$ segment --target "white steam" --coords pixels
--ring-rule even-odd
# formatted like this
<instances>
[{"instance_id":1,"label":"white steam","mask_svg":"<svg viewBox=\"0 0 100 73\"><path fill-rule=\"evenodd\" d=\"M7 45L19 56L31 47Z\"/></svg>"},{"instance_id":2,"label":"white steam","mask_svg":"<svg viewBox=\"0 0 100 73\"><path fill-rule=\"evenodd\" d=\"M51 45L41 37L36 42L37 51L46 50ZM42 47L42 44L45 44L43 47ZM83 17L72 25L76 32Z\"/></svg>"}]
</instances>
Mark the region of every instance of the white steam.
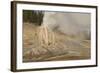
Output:
<instances>
[{"instance_id":1,"label":"white steam","mask_svg":"<svg viewBox=\"0 0 100 73\"><path fill-rule=\"evenodd\" d=\"M90 21L91 23L90 18L90 14L88 13L71 13L57 12L45 12L44 15L43 22L42 26L44 26L44 25L49 27L49 28L53 30L53 29L58 28L56 29L68 35L78 36L79 37L83 39L84 39L90 38L90 23L91 25Z\"/></svg>"}]
</instances>

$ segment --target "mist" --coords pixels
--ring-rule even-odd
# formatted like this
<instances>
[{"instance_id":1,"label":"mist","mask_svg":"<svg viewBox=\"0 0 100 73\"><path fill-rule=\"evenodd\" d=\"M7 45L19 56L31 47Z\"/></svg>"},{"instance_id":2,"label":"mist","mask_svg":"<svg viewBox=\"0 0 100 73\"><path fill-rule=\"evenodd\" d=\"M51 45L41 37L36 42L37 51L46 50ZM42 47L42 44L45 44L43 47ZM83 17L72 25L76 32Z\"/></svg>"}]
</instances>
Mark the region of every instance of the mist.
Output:
<instances>
[{"instance_id":1,"label":"mist","mask_svg":"<svg viewBox=\"0 0 100 73\"><path fill-rule=\"evenodd\" d=\"M65 12L67 13L63 12L45 12L44 14L43 21L42 25L47 25L50 29L54 30L55 29L61 32L67 34L65 35L77 36L82 39L90 39L90 34L91 32L90 31L91 17L89 13L78 13L72 12L74 13L70 12Z\"/></svg>"}]
</instances>

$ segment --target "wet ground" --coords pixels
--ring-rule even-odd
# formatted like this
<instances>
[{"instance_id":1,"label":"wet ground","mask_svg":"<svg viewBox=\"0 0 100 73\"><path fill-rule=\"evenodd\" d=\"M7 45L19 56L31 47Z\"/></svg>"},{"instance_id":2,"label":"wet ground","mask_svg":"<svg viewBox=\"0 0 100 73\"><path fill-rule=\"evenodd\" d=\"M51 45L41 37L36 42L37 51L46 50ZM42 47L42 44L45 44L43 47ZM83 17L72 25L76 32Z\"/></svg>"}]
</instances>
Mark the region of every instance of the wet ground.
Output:
<instances>
[{"instance_id":1,"label":"wet ground","mask_svg":"<svg viewBox=\"0 0 100 73\"><path fill-rule=\"evenodd\" d=\"M68 60L79 60L86 59L90 59L90 50L91 52L90 45L90 40L81 40L74 38L76 37L68 36L58 31L54 31L56 37L56 41L55 45L50 45L47 47L39 45L38 42L39 41L37 37L38 33L37 34L37 29L38 27L31 23L30 24L28 23L24 23L23 26L24 24L23 28L24 26L23 33L23 62L34 62L49 61L53 61Z\"/></svg>"}]
</instances>

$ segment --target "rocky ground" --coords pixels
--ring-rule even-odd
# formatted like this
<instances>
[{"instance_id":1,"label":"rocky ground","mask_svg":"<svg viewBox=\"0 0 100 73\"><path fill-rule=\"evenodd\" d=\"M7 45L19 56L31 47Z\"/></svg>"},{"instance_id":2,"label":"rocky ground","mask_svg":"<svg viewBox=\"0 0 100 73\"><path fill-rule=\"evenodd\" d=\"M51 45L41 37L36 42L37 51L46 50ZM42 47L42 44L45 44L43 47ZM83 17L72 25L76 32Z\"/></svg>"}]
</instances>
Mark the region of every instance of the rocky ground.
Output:
<instances>
[{"instance_id":1,"label":"rocky ground","mask_svg":"<svg viewBox=\"0 0 100 73\"><path fill-rule=\"evenodd\" d=\"M64 34L59 32L60 31L54 31L56 37L56 41L55 45L49 45L48 47L42 46L38 44L38 40L37 35L38 35L37 30L38 27L33 24L29 23L31 24L27 23L22 24L24 25L23 28L24 26L23 33L23 62L33 62L48 61L53 61L68 60L75 60L86 59L90 59L90 50L91 52L90 45L90 40L79 40L75 38L72 36L68 36Z\"/></svg>"}]
</instances>

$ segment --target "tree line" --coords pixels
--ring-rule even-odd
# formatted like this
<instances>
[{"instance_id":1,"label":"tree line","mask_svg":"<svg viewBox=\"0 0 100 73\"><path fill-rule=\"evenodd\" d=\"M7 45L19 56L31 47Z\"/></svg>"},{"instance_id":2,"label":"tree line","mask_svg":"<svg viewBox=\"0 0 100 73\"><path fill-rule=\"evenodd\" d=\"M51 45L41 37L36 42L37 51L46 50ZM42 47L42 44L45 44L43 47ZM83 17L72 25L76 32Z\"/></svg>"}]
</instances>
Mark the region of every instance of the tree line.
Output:
<instances>
[{"instance_id":1,"label":"tree line","mask_svg":"<svg viewBox=\"0 0 100 73\"><path fill-rule=\"evenodd\" d=\"M43 13L45 12L41 11L29 10L23 10L23 22L36 23L38 24L36 25L41 25L41 22L42 24L44 14Z\"/></svg>"}]
</instances>

